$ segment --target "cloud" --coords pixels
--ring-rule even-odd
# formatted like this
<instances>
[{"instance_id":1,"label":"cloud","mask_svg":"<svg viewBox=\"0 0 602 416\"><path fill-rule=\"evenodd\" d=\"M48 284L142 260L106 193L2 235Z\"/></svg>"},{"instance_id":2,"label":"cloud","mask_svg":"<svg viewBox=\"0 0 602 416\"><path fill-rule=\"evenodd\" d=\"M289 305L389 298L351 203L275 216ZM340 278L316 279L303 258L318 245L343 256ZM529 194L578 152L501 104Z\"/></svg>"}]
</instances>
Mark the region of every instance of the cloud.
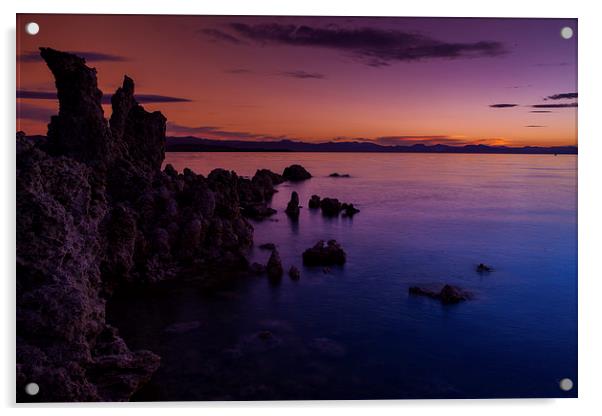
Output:
<instances>
[{"instance_id":1,"label":"cloud","mask_svg":"<svg viewBox=\"0 0 602 416\"><path fill-rule=\"evenodd\" d=\"M563 93L551 95L545 98L545 100L550 99L550 100L569 99L577 99L578 97L578 93L574 92L576 93Z\"/></svg>"},{"instance_id":2,"label":"cloud","mask_svg":"<svg viewBox=\"0 0 602 416\"><path fill-rule=\"evenodd\" d=\"M117 55L91 51L69 51L69 52L84 58L88 61L101 62L121 62L129 60L122 56ZM22 62L35 62L42 61L39 51L30 51L19 55L18 60Z\"/></svg>"},{"instance_id":3,"label":"cloud","mask_svg":"<svg viewBox=\"0 0 602 416\"><path fill-rule=\"evenodd\" d=\"M318 73L308 72L301 70L296 70L292 71L284 71L279 73L280 75L290 77L301 79L322 79L326 78L325 75Z\"/></svg>"},{"instance_id":4,"label":"cloud","mask_svg":"<svg viewBox=\"0 0 602 416\"><path fill-rule=\"evenodd\" d=\"M465 43L459 42L446 42L415 33L395 30L388 30L365 27L359 28L343 28L335 26L323 27L315 27L304 25L264 24L250 25L242 23L231 23L229 28L235 35L217 29L206 29L202 31L213 39L237 44L244 43L242 39L261 44L270 44L309 47L330 49L350 54L364 63L374 67L386 66L396 62L406 62L437 58L451 59L502 55L507 51L500 42L490 41L481 41Z\"/></svg>"},{"instance_id":5,"label":"cloud","mask_svg":"<svg viewBox=\"0 0 602 416\"><path fill-rule=\"evenodd\" d=\"M135 97L138 102L142 104L149 103L162 103L185 102L191 102L192 100L185 98L151 94L135 94ZM44 91L22 90L16 90L16 98L27 99L57 100L57 96L55 91ZM111 95L105 94L102 98L102 104L110 104Z\"/></svg>"},{"instance_id":6,"label":"cloud","mask_svg":"<svg viewBox=\"0 0 602 416\"><path fill-rule=\"evenodd\" d=\"M546 110L532 110L534 111L530 111L530 113L552 113L552 111Z\"/></svg>"},{"instance_id":7,"label":"cloud","mask_svg":"<svg viewBox=\"0 0 602 416\"><path fill-rule=\"evenodd\" d=\"M194 127L177 124L178 123L168 122L167 127L169 134L173 134L202 135L208 138L219 139L249 140L264 141L292 140L291 138L284 135L278 136L257 133L234 131L229 131L216 126L198 126Z\"/></svg>"},{"instance_id":8,"label":"cloud","mask_svg":"<svg viewBox=\"0 0 602 416\"><path fill-rule=\"evenodd\" d=\"M208 28L209 29L201 29L199 32L205 35L214 41L219 41L238 45L246 43L237 38L221 30Z\"/></svg>"},{"instance_id":9,"label":"cloud","mask_svg":"<svg viewBox=\"0 0 602 416\"><path fill-rule=\"evenodd\" d=\"M18 102L17 105L17 119L30 120L45 122L49 121L51 116L57 114L57 109L48 108L28 103Z\"/></svg>"},{"instance_id":10,"label":"cloud","mask_svg":"<svg viewBox=\"0 0 602 416\"><path fill-rule=\"evenodd\" d=\"M489 107L494 108L510 108L519 106L516 104L500 103L498 104L493 104L489 105Z\"/></svg>"},{"instance_id":11,"label":"cloud","mask_svg":"<svg viewBox=\"0 0 602 416\"><path fill-rule=\"evenodd\" d=\"M541 128L546 127L548 126L538 125L527 125L524 127L531 128Z\"/></svg>"},{"instance_id":12,"label":"cloud","mask_svg":"<svg viewBox=\"0 0 602 416\"><path fill-rule=\"evenodd\" d=\"M531 105L532 108L575 108L579 105L575 102L572 103L552 104L541 104Z\"/></svg>"}]
</instances>

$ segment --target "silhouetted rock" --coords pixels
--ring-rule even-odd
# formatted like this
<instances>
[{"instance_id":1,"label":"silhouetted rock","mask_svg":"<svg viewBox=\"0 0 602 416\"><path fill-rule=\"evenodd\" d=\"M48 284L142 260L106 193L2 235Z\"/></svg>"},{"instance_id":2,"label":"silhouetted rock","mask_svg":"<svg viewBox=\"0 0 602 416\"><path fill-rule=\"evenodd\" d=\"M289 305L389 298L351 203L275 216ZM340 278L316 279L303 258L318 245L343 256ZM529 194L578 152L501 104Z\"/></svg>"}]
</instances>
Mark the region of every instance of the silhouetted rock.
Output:
<instances>
[{"instance_id":1,"label":"silhouetted rock","mask_svg":"<svg viewBox=\"0 0 602 416\"><path fill-rule=\"evenodd\" d=\"M266 271L269 279L277 281L281 279L283 275L283 268L281 260L278 252L275 248L272 252L267 264Z\"/></svg>"},{"instance_id":2,"label":"silhouetted rock","mask_svg":"<svg viewBox=\"0 0 602 416\"><path fill-rule=\"evenodd\" d=\"M248 218L258 220L262 220L276 213L276 210L267 206L271 200L274 193L277 192L274 186L281 183L285 180L279 175L266 169L262 169L257 171L252 179L240 178L238 186L239 197L243 215Z\"/></svg>"},{"instance_id":3,"label":"silhouetted rock","mask_svg":"<svg viewBox=\"0 0 602 416\"><path fill-rule=\"evenodd\" d=\"M481 263L476 267L476 271L480 273L492 272L492 268L489 266L482 263Z\"/></svg>"},{"instance_id":4,"label":"silhouetted rock","mask_svg":"<svg viewBox=\"0 0 602 416\"><path fill-rule=\"evenodd\" d=\"M299 280L300 278L300 272L298 268L294 266L291 266L289 270L289 277L293 280Z\"/></svg>"},{"instance_id":5,"label":"silhouetted rock","mask_svg":"<svg viewBox=\"0 0 602 416\"><path fill-rule=\"evenodd\" d=\"M317 195L312 195L308 203L309 208L314 209L320 208L320 197Z\"/></svg>"},{"instance_id":6,"label":"silhouetted rock","mask_svg":"<svg viewBox=\"0 0 602 416\"><path fill-rule=\"evenodd\" d=\"M312 248L305 250L302 256L304 264L311 266L317 266L340 265L345 263L346 259L346 254L340 245L335 240L331 240L325 245L323 240L319 240Z\"/></svg>"},{"instance_id":7,"label":"silhouetted rock","mask_svg":"<svg viewBox=\"0 0 602 416\"><path fill-rule=\"evenodd\" d=\"M355 207L352 203L344 203L340 206L343 212L342 216L351 217L360 212L360 210Z\"/></svg>"},{"instance_id":8,"label":"silhouetted rock","mask_svg":"<svg viewBox=\"0 0 602 416\"><path fill-rule=\"evenodd\" d=\"M340 174L336 172L329 174L329 177L338 178L348 178L351 176L348 174Z\"/></svg>"},{"instance_id":9,"label":"silhouetted rock","mask_svg":"<svg viewBox=\"0 0 602 416\"><path fill-rule=\"evenodd\" d=\"M284 169L282 176L286 180L295 182L296 181L301 181L306 180L311 178L312 176L305 168L298 164L294 164Z\"/></svg>"},{"instance_id":10,"label":"silhouetted rock","mask_svg":"<svg viewBox=\"0 0 602 416\"><path fill-rule=\"evenodd\" d=\"M131 351L115 329L105 322L105 300L116 287L180 279L196 279L204 285L249 268L244 252L252 244L253 228L241 215L240 178L233 172L215 170L206 178L187 169L180 175L171 165L160 171L164 156L165 119L159 112L149 113L135 101L133 81L127 77L112 99L111 127L104 117L95 72L80 57L42 47L41 53L55 77L60 114L51 118L47 140L30 139L21 134L17 135L16 179L17 207L17 401L104 401L127 400L148 381L159 365L160 357L148 351ZM269 194L272 175L262 172L256 182L257 193ZM37 396L25 396L24 385L32 380L43 386Z\"/></svg>"},{"instance_id":11,"label":"silhouetted rock","mask_svg":"<svg viewBox=\"0 0 602 416\"><path fill-rule=\"evenodd\" d=\"M445 304L453 304L470 299L471 298L471 294L456 287L451 285L446 285L438 292L428 289L422 288L415 286L409 288L409 293L413 295L426 296L440 301Z\"/></svg>"},{"instance_id":12,"label":"silhouetted rock","mask_svg":"<svg viewBox=\"0 0 602 416\"><path fill-rule=\"evenodd\" d=\"M338 216L341 211L342 206L339 200L335 198L323 198L320 203L320 207L323 215L328 216Z\"/></svg>"},{"instance_id":13,"label":"silhouetted rock","mask_svg":"<svg viewBox=\"0 0 602 416\"><path fill-rule=\"evenodd\" d=\"M285 211L289 217L294 218L298 218L300 213L299 198L297 192L293 191L291 195L291 198L289 202Z\"/></svg>"}]
</instances>

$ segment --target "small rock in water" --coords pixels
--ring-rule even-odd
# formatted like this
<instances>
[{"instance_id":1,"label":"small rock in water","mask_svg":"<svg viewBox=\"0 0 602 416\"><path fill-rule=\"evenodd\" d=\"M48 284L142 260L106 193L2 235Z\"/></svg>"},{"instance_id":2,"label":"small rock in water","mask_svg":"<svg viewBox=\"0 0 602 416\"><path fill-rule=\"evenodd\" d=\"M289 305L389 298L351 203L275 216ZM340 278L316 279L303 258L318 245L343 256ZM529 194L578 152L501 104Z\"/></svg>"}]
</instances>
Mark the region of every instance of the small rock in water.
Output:
<instances>
[{"instance_id":1,"label":"small rock in water","mask_svg":"<svg viewBox=\"0 0 602 416\"><path fill-rule=\"evenodd\" d=\"M278 251L274 249L268 261L266 269L268 277L269 278L274 281L277 281L281 279L283 275L283 269L281 260Z\"/></svg>"},{"instance_id":2,"label":"small rock in water","mask_svg":"<svg viewBox=\"0 0 602 416\"><path fill-rule=\"evenodd\" d=\"M360 210L355 207L352 203L344 203L342 204L343 216L347 217L351 217L360 212Z\"/></svg>"},{"instance_id":3,"label":"small rock in water","mask_svg":"<svg viewBox=\"0 0 602 416\"><path fill-rule=\"evenodd\" d=\"M300 278L300 272L298 268L294 266L291 266L289 270L289 277L293 280L299 280Z\"/></svg>"},{"instance_id":4,"label":"small rock in water","mask_svg":"<svg viewBox=\"0 0 602 416\"><path fill-rule=\"evenodd\" d=\"M476 267L476 271L480 273L487 272L491 272L492 270L492 268L485 264L481 263Z\"/></svg>"},{"instance_id":5,"label":"small rock in water","mask_svg":"<svg viewBox=\"0 0 602 416\"><path fill-rule=\"evenodd\" d=\"M342 208L341 204L339 200L335 198L323 198L320 202L320 206L323 215L328 216L337 216L340 212Z\"/></svg>"},{"instance_id":6,"label":"small rock in water","mask_svg":"<svg viewBox=\"0 0 602 416\"><path fill-rule=\"evenodd\" d=\"M285 211L288 216L292 218L298 218L300 213L299 198L297 191L293 191L289 202Z\"/></svg>"},{"instance_id":7,"label":"small rock in water","mask_svg":"<svg viewBox=\"0 0 602 416\"><path fill-rule=\"evenodd\" d=\"M346 254L336 240L331 240L325 245L324 241L320 240L311 248L305 250L302 256L304 264L311 266L325 266L338 264L341 265L345 263L346 259Z\"/></svg>"},{"instance_id":8,"label":"small rock in water","mask_svg":"<svg viewBox=\"0 0 602 416\"><path fill-rule=\"evenodd\" d=\"M311 178L312 176L305 168L298 164L294 164L284 169L282 176L286 180L295 182L296 181L301 181L306 180Z\"/></svg>"},{"instance_id":9,"label":"small rock in water","mask_svg":"<svg viewBox=\"0 0 602 416\"><path fill-rule=\"evenodd\" d=\"M439 300L444 304L453 304L470 299L471 299L472 295L468 292L454 286L446 284L439 292L428 289L422 288L417 286L413 286L409 288L409 293L413 295L424 296Z\"/></svg>"},{"instance_id":10,"label":"small rock in water","mask_svg":"<svg viewBox=\"0 0 602 416\"><path fill-rule=\"evenodd\" d=\"M320 208L320 203L321 201L319 196L317 195L312 195L310 199L308 204L309 208L313 209L317 209Z\"/></svg>"},{"instance_id":11,"label":"small rock in water","mask_svg":"<svg viewBox=\"0 0 602 416\"><path fill-rule=\"evenodd\" d=\"M348 174L340 174L336 172L329 174L330 177L339 178L348 178L351 176Z\"/></svg>"}]
</instances>

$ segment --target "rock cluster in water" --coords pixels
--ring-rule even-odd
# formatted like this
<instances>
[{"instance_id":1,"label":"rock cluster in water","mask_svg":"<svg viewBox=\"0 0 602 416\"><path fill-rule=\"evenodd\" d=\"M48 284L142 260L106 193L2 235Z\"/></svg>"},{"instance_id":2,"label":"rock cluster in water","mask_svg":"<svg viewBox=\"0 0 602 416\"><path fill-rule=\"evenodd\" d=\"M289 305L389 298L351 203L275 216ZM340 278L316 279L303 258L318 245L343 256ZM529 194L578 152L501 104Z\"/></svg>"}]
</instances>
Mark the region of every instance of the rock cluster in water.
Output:
<instances>
[{"instance_id":1,"label":"rock cluster in water","mask_svg":"<svg viewBox=\"0 0 602 416\"><path fill-rule=\"evenodd\" d=\"M439 292L428 289L422 288L417 286L413 286L409 288L409 294L415 295L424 296L439 300L444 304L453 304L461 302L469 299L472 297L470 293L463 290L454 286L446 284Z\"/></svg>"},{"instance_id":2,"label":"rock cluster in water","mask_svg":"<svg viewBox=\"0 0 602 416\"><path fill-rule=\"evenodd\" d=\"M300 212L299 197L297 192L293 191L291 195L291 198L287 206L285 211L288 216L295 219L299 217Z\"/></svg>"},{"instance_id":3,"label":"rock cluster in water","mask_svg":"<svg viewBox=\"0 0 602 416\"><path fill-rule=\"evenodd\" d=\"M342 213L342 215L350 218L361 211L351 203L341 203L338 199L334 198L321 198L317 195L312 195L308 203L309 208L314 209L321 209L323 215L329 217L335 217Z\"/></svg>"},{"instance_id":4,"label":"rock cluster in water","mask_svg":"<svg viewBox=\"0 0 602 416\"><path fill-rule=\"evenodd\" d=\"M322 240L320 240L312 247L304 251L302 257L304 264L310 266L318 266L341 265L345 263L346 259L346 254L345 252L336 240L330 240L326 243Z\"/></svg>"}]
</instances>

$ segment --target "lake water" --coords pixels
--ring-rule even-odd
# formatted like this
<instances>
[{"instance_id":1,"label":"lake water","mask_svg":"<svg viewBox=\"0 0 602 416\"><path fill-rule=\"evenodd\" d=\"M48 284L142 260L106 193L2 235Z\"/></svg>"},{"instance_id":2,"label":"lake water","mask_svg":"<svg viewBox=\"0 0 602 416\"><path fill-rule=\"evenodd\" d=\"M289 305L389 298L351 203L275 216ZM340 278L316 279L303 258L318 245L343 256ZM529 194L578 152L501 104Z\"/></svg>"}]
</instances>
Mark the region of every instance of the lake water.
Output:
<instances>
[{"instance_id":1,"label":"lake water","mask_svg":"<svg viewBox=\"0 0 602 416\"><path fill-rule=\"evenodd\" d=\"M271 205L279 212L270 220L254 224L256 245L270 241L277 244L286 272L292 264L301 269L301 280L292 282L286 274L279 286L270 285L265 277L251 278L212 297L190 289L155 297L113 301L108 310L109 320L119 327L130 347L150 349L162 356L162 366L136 400L356 399L403 398L565 397L577 396L577 156L312 153L168 153L165 160L180 171L186 166L203 175L220 166L251 177L259 167L281 172L287 166L298 162L313 174L313 179L301 183L280 185ZM325 274L322 268L303 268L300 254L319 240L337 239L347 253L347 263ZM443 305L435 300L407 295L411 285L440 287L447 282L473 292L475 299L455 305ZM312 193L354 203L362 211L353 218L328 218L305 207ZM298 191L303 206L298 223L290 221L283 212L292 191ZM254 249L248 254L253 261L266 262L270 252ZM571 392L560 391L558 384L565 376L576 382ZM490 274L479 274L474 270L479 262L495 267ZM352 178L329 178L331 172L348 173ZM265 341L257 334L268 330L273 335Z\"/></svg>"}]
</instances>

